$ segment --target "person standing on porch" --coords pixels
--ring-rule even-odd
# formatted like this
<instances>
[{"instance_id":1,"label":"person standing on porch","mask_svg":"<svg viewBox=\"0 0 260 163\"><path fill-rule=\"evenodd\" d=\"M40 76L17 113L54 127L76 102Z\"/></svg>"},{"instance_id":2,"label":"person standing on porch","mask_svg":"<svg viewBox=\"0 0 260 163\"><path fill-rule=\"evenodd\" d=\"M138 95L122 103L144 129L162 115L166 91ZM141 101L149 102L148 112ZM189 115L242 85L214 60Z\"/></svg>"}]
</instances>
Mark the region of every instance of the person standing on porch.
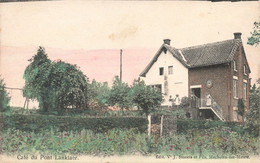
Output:
<instances>
[{"instance_id":1,"label":"person standing on porch","mask_svg":"<svg viewBox=\"0 0 260 163\"><path fill-rule=\"evenodd\" d=\"M171 95L170 96L168 106L168 108L172 108L173 99Z\"/></svg>"},{"instance_id":2,"label":"person standing on porch","mask_svg":"<svg viewBox=\"0 0 260 163\"><path fill-rule=\"evenodd\" d=\"M191 107L194 107L192 108L197 107L197 98L192 91L191 96Z\"/></svg>"},{"instance_id":3,"label":"person standing on porch","mask_svg":"<svg viewBox=\"0 0 260 163\"><path fill-rule=\"evenodd\" d=\"M209 93L207 96L206 94L206 106L211 106L212 104L212 99Z\"/></svg>"},{"instance_id":4,"label":"person standing on porch","mask_svg":"<svg viewBox=\"0 0 260 163\"><path fill-rule=\"evenodd\" d=\"M178 94L176 94L176 96L174 100L175 104L177 107L178 108L180 104L181 101Z\"/></svg>"}]
</instances>

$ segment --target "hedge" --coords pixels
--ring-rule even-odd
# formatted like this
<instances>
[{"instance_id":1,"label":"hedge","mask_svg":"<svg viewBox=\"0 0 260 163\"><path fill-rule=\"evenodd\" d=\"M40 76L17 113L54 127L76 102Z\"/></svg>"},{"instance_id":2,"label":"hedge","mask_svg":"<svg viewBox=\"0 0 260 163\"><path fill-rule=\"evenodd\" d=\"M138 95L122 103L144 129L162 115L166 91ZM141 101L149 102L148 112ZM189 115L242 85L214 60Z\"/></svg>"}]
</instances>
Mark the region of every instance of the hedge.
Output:
<instances>
[{"instance_id":1,"label":"hedge","mask_svg":"<svg viewBox=\"0 0 260 163\"><path fill-rule=\"evenodd\" d=\"M44 115L34 114L28 115L18 114L14 114L10 117L13 123L5 123L6 122L4 119L4 129L13 128L25 131L32 131L37 132L45 130L48 130L52 128L58 131L80 131L84 129L92 130L94 132L105 132L109 130L114 128L127 129L136 128L139 132L144 132L147 130L147 126L148 122L146 118L136 117L114 117L94 118L86 117L64 116Z\"/></svg>"},{"instance_id":2,"label":"hedge","mask_svg":"<svg viewBox=\"0 0 260 163\"><path fill-rule=\"evenodd\" d=\"M178 133L186 133L188 130L193 129L207 129L217 127L228 127L232 129L232 130L237 132L241 134L245 134L246 130L243 129L243 126L235 122L229 122L215 121L191 120L177 120L177 129Z\"/></svg>"}]
</instances>

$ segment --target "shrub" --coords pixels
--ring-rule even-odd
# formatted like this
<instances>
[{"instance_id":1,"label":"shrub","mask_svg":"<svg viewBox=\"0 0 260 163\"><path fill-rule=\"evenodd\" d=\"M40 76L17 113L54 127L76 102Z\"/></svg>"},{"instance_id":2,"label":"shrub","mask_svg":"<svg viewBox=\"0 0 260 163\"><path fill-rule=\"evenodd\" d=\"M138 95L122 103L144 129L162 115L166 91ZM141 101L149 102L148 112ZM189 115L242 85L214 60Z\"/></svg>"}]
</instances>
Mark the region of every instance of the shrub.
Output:
<instances>
[{"instance_id":1,"label":"shrub","mask_svg":"<svg viewBox=\"0 0 260 163\"><path fill-rule=\"evenodd\" d=\"M245 129L249 132L255 135L255 136L259 136L259 132L260 116L259 110L260 106L259 107L260 101L260 89L259 85L258 88L255 83L251 88L250 91L249 101L250 107L246 115L246 120ZM258 79L257 83L260 84L260 79Z\"/></svg>"},{"instance_id":2,"label":"shrub","mask_svg":"<svg viewBox=\"0 0 260 163\"><path fill-rule=\"evenodd\" d=\"M177 120L177 129L178 133L187 133L188 130L193 129L208 129L216 127L228 127L232 129L234 131L238 132L240 134L245 134L246 132L243 128L243 126L235 122L230 122L214 121L210 121L192 120Z\"/></svg>"},{"instance_id":3,"label":"shrub","mask_svg":"<svg viewBox=\"0 0 260 163\"><path fill-rule=\"evenodd\" d=\"M147 130L147 123L148 123L146 118L132 117L115 117L107 118L109 117L101 118L96 118L78 117L64 116L42 115L33 114L31 115L13 114L12 117L14 122L14 126L7 125L9 124L4 125L5 129L13 127L17 129L25 131L33 131L38 132L44 130L53 128L58 130L59 131L71 131L69 130L77 131L81 131L82 129L86 129L91 130L95 132L105 132L109 130L109 129L118 128L124 129L137 128L139 131L144 132Z\"/></svg>"},{"instance_id":4,"label":"shrub","mask_svg":"<svg viewBox=\"0 0 260 163\"><path fill-rule=\"evenodd\" d=\"M237 105L238 109L237 113L241 116L242 116L242 119L243 121L243 117L245 112L245 106L243 101L244 100L240 98L239 100L238 98L238 104Z\"/></svg>"},{"instance_id":5,"label":"shrub","mask_svg":"<svg viewBox=\"0 0 260 163\"><path fill-rule=\"evenodd\" d=\"M216 127L211 129L201 130L191 130L186 134L181 134L164 137L157 139L152 135L148 137L147 133L140 133L133 129L127 130L114 129L109 130L105 133L97 133L87 130L83 130L80 132L74 132L70 131L58 132L51 130L47 132L36 133L10 129L0 133L2 144L1 152L5 154L9 154L13 155L18 154L32 154L36 153L41 154L64 155L66 154L79 155L99 155L103 156L110 155L127 155L131 154L154 155L161 155L170 157L177 156L177 157L184 156L196 156L198 159L203 158L229 158L241 156L255 156L259 155L258 138L254 138L247 136L241 136L227 127Z\"/></svg>"},{"instance_id":6,"label":"shrub","mask_svg":"<svg viewBox=\"0 0 260 163\"><path fill-rule=\"evenodd\" d=\"M10 109L9 105L10 97L9 97L7 92L5 88L5 85L3 79L0 78L0 112L4 112L9 110Z\"/></svg>"},{"instance_id":7,"label":"shrub","mask_svg":"<svg viewBox=\"0 0 260 163\"><path fill-rule=\"evenodd\" d=\"M182 97L180 106L183 107L188 107L190 103L190 101L189 97L185 97L187 96L183 97Z\"/></svg>"}]
</instances>

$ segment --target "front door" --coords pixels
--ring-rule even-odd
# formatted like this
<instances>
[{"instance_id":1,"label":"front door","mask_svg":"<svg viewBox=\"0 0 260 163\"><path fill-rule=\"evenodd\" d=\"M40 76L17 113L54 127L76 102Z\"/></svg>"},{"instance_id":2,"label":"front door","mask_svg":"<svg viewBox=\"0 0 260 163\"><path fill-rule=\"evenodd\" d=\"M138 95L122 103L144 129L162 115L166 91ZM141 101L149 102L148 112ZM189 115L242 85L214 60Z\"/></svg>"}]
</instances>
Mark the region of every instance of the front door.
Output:
<instances>
[{"instance_id":1,"label":"front door","mask_svg":"<svg viewBox=\"0 0 260 163\"><path fill-rule=\"evenodd\" d=\"M198 98L201 98L201 88L192 88L191 90L194 95Z\"/></svg>"}]
</instances>

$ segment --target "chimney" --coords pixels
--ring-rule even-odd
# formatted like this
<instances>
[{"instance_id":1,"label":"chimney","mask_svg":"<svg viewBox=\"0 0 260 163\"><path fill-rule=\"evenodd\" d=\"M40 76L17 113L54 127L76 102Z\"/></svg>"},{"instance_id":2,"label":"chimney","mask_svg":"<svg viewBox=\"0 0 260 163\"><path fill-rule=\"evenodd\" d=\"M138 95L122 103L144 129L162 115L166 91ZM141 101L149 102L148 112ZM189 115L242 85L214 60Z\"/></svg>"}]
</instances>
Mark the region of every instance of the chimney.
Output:
<instances>
[{"instance_id":1,"label":"chimney","mask_svg":"<svg viewBox=\"0 0 260 163\"><path fill-rule=\"evenodd\" d=\"M170 45L170 41L172 40L168 39L164 39L163 42L164 40L164 44Z\"/></svg>"},{"instance_id":2,"label":"chimney","mask_svg":"<svg viewBox=\"0 0 260 163\"><path fill-rule=\"evenodd\" d=\"M234 34L234 39L241 39L241 37L242 33L238 32L237 32L235 33Z\"/></svg>"}]
</instances>

